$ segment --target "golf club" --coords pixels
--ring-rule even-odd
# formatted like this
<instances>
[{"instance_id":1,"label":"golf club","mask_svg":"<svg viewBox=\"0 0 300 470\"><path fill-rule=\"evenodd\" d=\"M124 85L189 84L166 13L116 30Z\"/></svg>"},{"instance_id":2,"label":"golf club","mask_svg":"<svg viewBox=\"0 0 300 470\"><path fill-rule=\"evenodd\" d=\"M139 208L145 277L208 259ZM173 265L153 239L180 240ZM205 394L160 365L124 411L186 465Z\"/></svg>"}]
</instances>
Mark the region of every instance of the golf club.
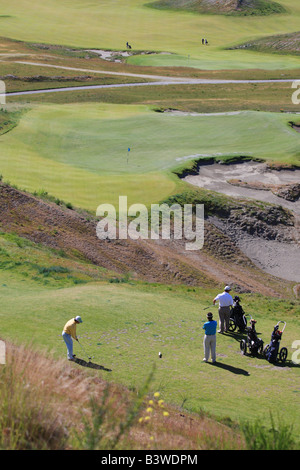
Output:
<instances>
[{"instance_id":1,"label":"golf club","mask_svg":"<svg viewBox=\"0 0 300 470\"><path fill-rule=\"evenodd\" d=\"M213 304L203 309L204 310L211 309L209 308L217 307L217 305L215 304Z\"/></svg>"},{"instance_id":2,"label":"golf club","mask_svg":"<svg viewBox=\"0 0 300 470\"><path fill-rule=\"evenodd\" d=\"M91 361L92 357L87 354L87 353L80 342L79 341L78 339L77 341L81 347L87 357L88 357L89 361Z\"/></svg>"}]
</instances>

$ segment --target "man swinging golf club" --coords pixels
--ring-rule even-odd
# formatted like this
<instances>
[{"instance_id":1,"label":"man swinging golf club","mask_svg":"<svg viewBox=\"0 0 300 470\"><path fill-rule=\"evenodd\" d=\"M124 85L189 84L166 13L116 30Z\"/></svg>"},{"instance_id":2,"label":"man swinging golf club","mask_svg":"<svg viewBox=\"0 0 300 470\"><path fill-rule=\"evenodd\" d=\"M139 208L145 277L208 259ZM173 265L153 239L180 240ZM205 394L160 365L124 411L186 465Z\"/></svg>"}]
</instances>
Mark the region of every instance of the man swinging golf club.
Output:
<instances>
[{"instance_id":1,"label":"man swinging golf club","mask_svg":"<svg viewBox=\"0 0 300 470\"><path fill-rule=\"evenodd\" d=\"M82 323L82 320L80 316L75 316L77 317L73 318L66 323L63 329L62 336L66 344L67 348L67 356L68 360L73 361L74 361L75 358L73 354L73 339L77 341L78 341L78 339L76 333L76 328L77 324Z\"/></svg>"}]
</instances>

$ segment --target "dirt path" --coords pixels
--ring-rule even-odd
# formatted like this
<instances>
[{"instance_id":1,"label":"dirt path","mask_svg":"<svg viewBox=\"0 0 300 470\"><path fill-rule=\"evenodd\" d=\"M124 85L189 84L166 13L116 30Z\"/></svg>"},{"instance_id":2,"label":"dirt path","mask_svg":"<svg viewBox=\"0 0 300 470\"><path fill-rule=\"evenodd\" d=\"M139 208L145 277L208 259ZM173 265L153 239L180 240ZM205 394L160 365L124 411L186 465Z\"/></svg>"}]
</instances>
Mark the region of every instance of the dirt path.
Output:
<instances>
[{"instance_id":1,"label":"dirt path","mask_svg":"<svg viewBox=\"0 0 300 470\"><path fill-rule=\"evenodd\" d=\"M100 70L73 67L63 66L52 64L48 64L26 61L15 61L15 63L30 65L41 67L56 68L60 69L76 71L93 73L109 75L124 76L130 76L136 78L145 78L155 80L169 80L173 82L182 81L187 79L175 77L161 76L157 75L143 74L137 74L126 72L119 72Z\"/></svg>"},{"instance_id":2,"label":"dirt path","mask_svg":"<svg viewBox=\"0 0 300 470\"><path fill-rule=\"evenodd\" d=\"M276 83L280 82L293 83L294 79L245 80L197 79L153 75L141 74L135 74L127 72L118 72L79 68L55 65L56 64L48 64L25 61L14 61L15 63L43 67L53 68L83 72L119 76L125 76L137 78L141 78L151 80L150 82L142 83L115 84L111 85L100 85L86 86L70 87L36 90L17 92L7 93L8 96L12 96L29 95L39 93L47 93L71 91L77 91L91 89L118 88L125 87L152 86L156 86L180 84L184 85L195 84L223 84Z\"/></svg>"},{"instance_id":3,"label":"dirt path","mask_svg":"<svg viewBox=\"0 0 300 470\"><path fill-rule=\"evenodd\" d=\"M51 64L38 63L34 62L26 61L14 61L17 63L42 67L46 67L63 69L67 70L80 71L94 73L124 76L130 76L135 77L146 78L155 80L159 80L175 82L180 82L190 84L197 83L210 84L243 83L268 83L289 82L293 82L297 79L261 79L251 80L243 79L245 80L223 79L194 79L183 77L177 77L163 76L147 74L137 74L126 72L118 72L90 69L62 66Z\"/></svg>"}]
</instances>

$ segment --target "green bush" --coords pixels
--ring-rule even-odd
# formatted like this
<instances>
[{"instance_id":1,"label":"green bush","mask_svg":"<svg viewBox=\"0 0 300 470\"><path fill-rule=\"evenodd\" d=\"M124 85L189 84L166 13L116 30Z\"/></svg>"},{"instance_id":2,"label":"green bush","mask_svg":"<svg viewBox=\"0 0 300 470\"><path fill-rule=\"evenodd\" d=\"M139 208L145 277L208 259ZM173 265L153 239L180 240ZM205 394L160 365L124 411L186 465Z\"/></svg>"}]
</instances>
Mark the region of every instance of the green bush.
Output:
<instances>
[{"instance_id":1,"label":"green bush","mask_svg":"<svg viewBox=\"0 0 300 470\"><path fill-rule=\"evenodd\" d=\"M248 450L293 450L295 447L295 442L293 434L293 426L283 423L278 419L279 424L276 427L272 414L270 414L271 422L271 427L264 426L259 419L252 423L244 423L241 427L245 437L246 445Z\"/></svg>"}]
</instances>

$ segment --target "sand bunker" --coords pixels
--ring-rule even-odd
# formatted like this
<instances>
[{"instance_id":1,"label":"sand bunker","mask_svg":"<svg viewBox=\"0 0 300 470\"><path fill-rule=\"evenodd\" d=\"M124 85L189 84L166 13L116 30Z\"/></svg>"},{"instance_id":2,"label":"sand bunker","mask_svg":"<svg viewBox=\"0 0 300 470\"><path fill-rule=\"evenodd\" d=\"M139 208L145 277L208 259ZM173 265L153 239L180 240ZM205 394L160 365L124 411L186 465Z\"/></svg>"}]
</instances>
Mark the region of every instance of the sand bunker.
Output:
<instances>
[{"instance_id":1,"label":"sand bunker","mask_svg":"<svg viewBox=\"0 0 300 470\"><path fill-rule=\"evenodd\" d=\"M247 162L227 165L214 163L201 166L198 175L185 176L184 180L194 185L222 193L232 197L241 198L249 198L281 206L291 210L295 217L296 226L300 226L300 198L294 201L288 200L275 194L270 188L275 188L284 185L296 185L300 183L300 170L283 169L279 170L270 169L265 163L252 162ZM291 281L300 282L300 249L299 244L287 243L255 237L245 233L239 236L235 241L240 249L260 268L273 275ZM214 223L222 228L222 221L215 219ZM260 187L263 189L252 189Z\"/></svg>"},{"instance_id":2,"label":"sand bunker","mask_svg":"<svg viewBox=\"0 0 300 470\"><path fill-rule=\"evenodd\" d=\"M215 163L215 164L204 165L200 167L199 175L190 175L184 178L184 180L194 185L223 193L232 197L249 198L271 203L285 207L292 211L296 214L300 215L300 199L294 202L286 200L286 199L275 195L271 190L265 190L264 186L266 187L269 185L274 187L289 184L300 184L300 170L275 170L271 169L264 163L251 162L247 162L227 165ZM237 186L238 181L249 184L249 189L245 184ZM261 182L261 189L253 189L252 185L258 186Z\"/></svg>"},{"instance_id":3,"label":"sand bunker","mask_svg":"<svg viewBox=\"0 0 300 470\"><path fill-rule=\"evenodd\" d=\"M122 62L122 58L126 58L132 55L133 54L128 51L114 51L95 49L88 49L87 52L91 52L98 55L101 59L114 62Z\"/></svg>"}]
</instances>

